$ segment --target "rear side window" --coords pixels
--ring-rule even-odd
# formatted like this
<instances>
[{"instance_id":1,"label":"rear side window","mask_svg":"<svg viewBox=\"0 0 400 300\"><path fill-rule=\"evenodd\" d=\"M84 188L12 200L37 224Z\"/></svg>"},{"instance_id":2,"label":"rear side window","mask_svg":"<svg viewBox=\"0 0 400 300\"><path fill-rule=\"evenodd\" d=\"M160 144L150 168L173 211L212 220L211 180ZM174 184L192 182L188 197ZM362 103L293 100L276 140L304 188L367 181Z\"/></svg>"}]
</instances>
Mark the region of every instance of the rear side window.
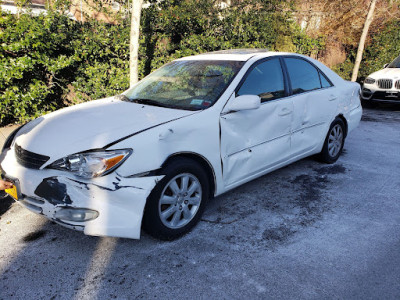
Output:
<instances>
[{"instance_id":1,"label":"rear side window","mask_svg":"<svg viewBox=\"0 0 400 300\"><path fill-rule=\"evenodd\" d=\"M320 76L322 88L324 88L331 87L332 85L326 78L322 73L319 74Z\"/></svg>"},{"instance_id":2,"label":"rear side window","mask_svg":"<svg viewBox=\"0 0 400 300\"><path fill-rule=\"evenodd\" d=\"M285 62L288 70L289 76L291 82L292 90L293 94L299 94L305 92L327 87L331 87L331 83L326 79L324 75L320 73L318 69L308 62L302 59L292 58L285 58Z\"/></svg>"},{"instance_id":3,"label":"rear side window","mask_svg":"<svg viewBox=\"0 0 400 300\"><path fill-rule=\"evenodd\" d=\"M255 66L249 73L246 78L239 90L238 89L237 95L256 95L260 96L262 102L266 101L280 98L285 96L284 82L282 69L280 62L278 58L274 58L260 63Z\"/></svg>"}]
</instances>

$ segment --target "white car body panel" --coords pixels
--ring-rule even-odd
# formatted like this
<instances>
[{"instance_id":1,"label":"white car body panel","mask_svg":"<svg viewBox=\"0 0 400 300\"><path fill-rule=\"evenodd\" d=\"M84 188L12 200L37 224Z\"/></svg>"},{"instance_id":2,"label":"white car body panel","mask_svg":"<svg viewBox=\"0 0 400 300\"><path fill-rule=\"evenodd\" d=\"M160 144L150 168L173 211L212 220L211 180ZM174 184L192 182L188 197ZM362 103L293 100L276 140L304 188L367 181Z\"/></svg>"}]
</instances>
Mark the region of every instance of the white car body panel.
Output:
<instances>
[{"instance_id":1,"label":"white car body panel","mask_svg":"<svg viewBox=\"0 0 400 300\"><path fill-rule=\"evenodd\" d=\"M400 70L397 68L384 68L384 69L377 71L369 75L368 77L371 77L375 79L391 78L396 79L400 79Z\"/></svg>"},{"instance_id":2,"label":"white car body panel","mask_svg":"<svg viewBox=\"0 0 400 300\"><path fill-rule=\"evenodd\" d=\"M339 100L339 94L336 87L330 87L321 90L308 92L293 96L294 110L292 123L291 146L291 155L296 156L302 153L308 153L314 151L320 145L321 140L315 138L325 135L332 121L337 115L337 103Z\"/></svg>"},{"instance_id":3,"label":"white car body panel","mask_svg":"<svg viewBox=\"0 0 400 300\"><path fill-rule=\"evenodd\" d=\"M220 121L221 125L221 155L224 168L223 173L224 185L229 186L282 161L286 160L290 153L290 137L293 106L292 99L288 98L270 101L263 103L259 109L249 110L245 110L221 115ZM278 126L270 126L275 123Z\"/></svg>"},{"instance_id":4,"label":"white car body panel","mask_svg":"<svg viewBox=\"0 0 400 300\"><path fill-rule=\"evenodd\" d=\"M86 180L72 176L61 171L45 169L41 170L33 170L20 166L13 156L12 150L8 150L1 165L4 172L12 179L17 178L19 182L19 187L27 197L18 203L36 213L41 214L66 227L78 230L83 230L85 234L99 236L108 236L123 237L139 239L143 212L147 197L156 184L164 176L156 176L136 178L126 178L114 173L111 177L102 177ZM102 212L97 219L82 224L78 222L67 224L55 219L54 214L66 205L55 199L43 202L43 198L37 195L37 189L44 181L50 181L58 185L66 187L64 192L72 201L71 205L75 207L83 207Z\"/></svg>"},{"instance_id":5,"label":"white car body panel","mask_svg":"<svg viewBox=\"0 0 400 300\"><path fill-rule=\"evenodd\" d=\"M306 156L320 152L330 125L335 118L339 116L345 119L349 132L359 124L362 111L359 99L359 84L345 81L324 65L312 59L293 54L268 52L248 55L210 54L180 59L213 60L240 60L246 62L216 103L209 108L199 111L178 110L126 102L113 98L94 101L51 113L25 125L18 133L10 149L4 151L0 160L2 169L8 178L19 180L19 187L26 198L18 203L65 226L82 230L89 235L112 236L139 238L143 213L147 198L153 189L164 176L155 174L169 158L179 155L187 155L198 158L212 170L215 197L239 185ZM264 102L259 108L233 112L229 112L229 104L235 97L235 89L253 63L264 57L289 55L305 58L319 68L333 83L332 87ZM103 177L84 179L67 172L45 168L51 163L68 155L93 149L128 149L133 149L133 153L117 170ZM99 212L99 217L90 221L66 224L55 218L55 212L65 207L85 207ZM14 149L16 144L29 151L51 157L39 170L23 167L17 161ZM51 186L56 186L57 191L62 193L54 196L50 195Z\"/></svg>"},{"instance_id":6,"label":"white car body panel","mask_svg":"<svg viewBox=\"0 0 400 300\"><path fill-rule=\"evenodd\" d=\"M39 118L29 123L18 132L15 142L20 146L32 152L50 156L50 159L46 165L61 157L82 151L100 148L119 139L154 126L195 113L197 112L183 110L171 109L166 110L159 107L138 104L121 101L112 97L105 99L92 101L63 109ZM54 141L57 141L57 147L52 147Z\"/></svg>"}]
</instances>

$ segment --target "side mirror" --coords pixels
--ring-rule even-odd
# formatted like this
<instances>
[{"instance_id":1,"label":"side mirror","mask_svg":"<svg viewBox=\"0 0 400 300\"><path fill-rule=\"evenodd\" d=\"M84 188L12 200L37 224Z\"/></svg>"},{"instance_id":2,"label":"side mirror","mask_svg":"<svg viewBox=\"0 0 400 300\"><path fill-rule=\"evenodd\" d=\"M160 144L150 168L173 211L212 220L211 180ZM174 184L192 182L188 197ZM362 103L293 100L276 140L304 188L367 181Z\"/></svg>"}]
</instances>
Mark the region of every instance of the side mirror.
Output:
<instances>
[{"instance_id":1,"label":"side mirror","mask_svg":"<svg viewBox=\"0 0 400 300\"><path fill-rule=\"evenodd\" d=\"M387 68L387 67L389 64L388 63L384 65L383 68Z\"/></svg>"},{"instance_id":2,"label":"side mirror","mask_svg":"<svg viewBox=\"0 0 400 300\"><path fill-rule=\"evenodd\" d=\"M243 95L236 97L229 102L225 111L229 112L232 111L250 110L259 108L261 104L261 99L259 96L255 95Z\"/></svg>"}]
</instances>

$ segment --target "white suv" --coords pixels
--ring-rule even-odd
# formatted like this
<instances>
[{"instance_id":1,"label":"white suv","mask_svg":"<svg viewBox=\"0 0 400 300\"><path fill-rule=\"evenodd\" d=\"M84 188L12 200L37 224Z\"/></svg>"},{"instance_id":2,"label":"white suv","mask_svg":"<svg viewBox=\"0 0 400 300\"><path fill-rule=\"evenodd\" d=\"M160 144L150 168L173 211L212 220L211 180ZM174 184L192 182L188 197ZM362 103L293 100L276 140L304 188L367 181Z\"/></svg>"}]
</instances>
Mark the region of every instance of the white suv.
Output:
<instances>
[{"instance_id":1,"label":"white suv","mask_svg":"<svg viewBox=\"0 0 400 300\"><path fill-rule=\"evenodd\" d=\"M393 61L387 65L383 69L373 73L366 78L364 82L361 95L361 99L366 103L371 103L371 104L379 102L394 103L400 103L400 55Z\"/></svg>"}]
</instances>

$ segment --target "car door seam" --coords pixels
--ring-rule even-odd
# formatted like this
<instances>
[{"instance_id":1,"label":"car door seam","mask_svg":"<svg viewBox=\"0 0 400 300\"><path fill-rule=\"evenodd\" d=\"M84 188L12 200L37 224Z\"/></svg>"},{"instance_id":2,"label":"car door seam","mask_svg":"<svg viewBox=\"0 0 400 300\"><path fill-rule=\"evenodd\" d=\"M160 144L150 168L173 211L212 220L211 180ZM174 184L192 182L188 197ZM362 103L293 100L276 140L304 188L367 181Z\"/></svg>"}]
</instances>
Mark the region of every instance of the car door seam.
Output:
<instances>
[{"instance_id":1,"label":"car door seam","mask_svg":"<svg viewBox=\"0 0 400 300\"><path fill-rule=\"evenodd\" d=\"M296 133L303 130L318 126L325 124L325 122L322 122L318 123L304 127L302 127L299 129L294 130L292 133Z\"/></svg>"},{"instance_id":2,"label":"car door seam","mask_svg":"<svg viewBox=\"0 0 400 300\"><path fill-rule=\"evenodd\" d=\"M234 155L247 150L247 151L252 148L265 144L284 137L286 136L290 136L290 133L288 133L274 138L266 141L261 142L257 144L255 144L249 147L247 147L235 152L228 155L227 156L228 158Z\"/></svg>"}]
</instances>

